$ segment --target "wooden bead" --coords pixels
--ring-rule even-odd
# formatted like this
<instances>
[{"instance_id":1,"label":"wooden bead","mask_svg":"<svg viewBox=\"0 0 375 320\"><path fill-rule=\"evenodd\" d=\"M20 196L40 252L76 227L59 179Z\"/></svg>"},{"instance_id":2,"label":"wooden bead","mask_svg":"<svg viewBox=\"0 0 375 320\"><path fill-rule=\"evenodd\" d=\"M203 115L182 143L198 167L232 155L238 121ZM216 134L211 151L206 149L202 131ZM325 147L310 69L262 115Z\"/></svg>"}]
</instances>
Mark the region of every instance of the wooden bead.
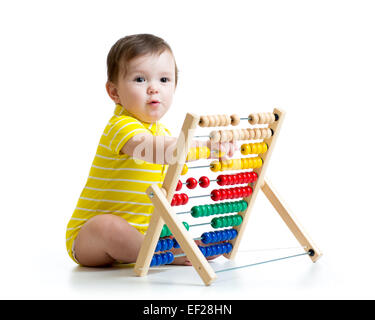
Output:
<instances>
[{"instance_id":1,"label":"wooden bead","mask_svg":"<svg viewBox=\"0 0 375 320\"><path fill-rule=\"evenodd\" d=\"M221 137L220 142L227 142L228 140L227 141L228 136L226 131L224 130L220 130Z\"/></svg>"},{"instance_id":2,"label":"wooden bead","mask_svg":"<svg viewBox=\"0 0 375 320\"><path fill-rule=\"evenodd\" d=\"M259 121L259 115L255 113L253 113L249 115L248 118L249 118L248 122L252 125L254 125L258 123Z\"/></svg>"},{"instance_id":3,"label":"wooden bead","mask_svg":"<svg viewBox=\"0 0 375 320\"><path fill-rule=\"evenodd\" d=\"M221 137L221 135L219 131L212 131L210 134L210 139L212 143L218 143L220 141Z\"/></svg>"},{"instance_id":4,"label":"wooden bead","mask_svg":"<svg viewBox=\"0 0 375 320\"><path fill-rule=\"evenodd\" d=\"M240 134L238 129L234 129L236 130L233 130L233 141L235 141L240 140Z\"/></svg>"},{"instance_id":5,"label":"wooden bead","mask_svg":"<svg viewBox=\"0 0 375 320\"><path fill-rule=\"evenodd\" d=\"M255 136L255 131L254 130L256 129L249 129L247 130L249 135L249 140L254 140Z\"/></svg>"},{"instance_id":6,"label":"wooden bead","mask_svg":"<svg viewBox=\"0 0 375 320\"><path fill-rule=\"evenodd\" d=\"M231 117L229 115L225 115L226 123L225 125L228 126L231 124Z\"/></svg>"},{"instance_id":7,"label":"wooden bead","mask_svg":"<svg viewBox=\"0 0 375 320\"><path fill-rule=\"evenodd\" d=\"M210 115L206 117L208 118L208 120L209 124L208 122L208 127L212 127L215 126L215 122L213 117L214 116Z\"/></svg>"},{"instance_id":8,"label":"wooden bead","mask_svg":"<svg viewBox=\"0 0 375 320\"><path fill-rule=\"evenodd\" d=\"M258 139L256 140L260 139L261 135L262 137L262 131L259 131L261 130L257 128L257 129L254 130L255 134L255 139Z\"/></svg>"},{"instance_id":9,"label":"wooden bead","mask_svg":"<svg viewBox=\"0 0 375 320\"><path fill-rule=\"evenodd\" d=\"M230 116L231 120L231 125L233 126L237 126L240 122L240 118L237 114L233 114Z\"/></svg>"},{"instance_id":10,"label":"wooden bead","mask_svg":"<svg viewBox=\"0 0 375 320\"><path fill-rule=\"evenodd\" d=\"M263 139L267 138L268 134L268 130L267 129L269 128L262 128L261 131L262 132L261 137Z\"/></svg>"},{"instance_id":11,"label":"wooden bead","mask_svg":"<svg viewBox=\"0 0 375 320\"><path fill-rule=\"evenodd\" d=\"M233 141L233 130L228 130L227 133L227 138L229 142Z\"/></svg>"},{"instance_id":12,"label":"wooden bead","mask_svg":"<svg viewBox=\"0 0 375 320\"><path fill-rule=\"evenodd\" d=\"M272 113L267 113L268 115L268 120L269 118L268 123L271 124L275 121L275 119L274 114Z\"/></svg>"},{"instance_id":13,"label":"wooden bead","mask_svg":"<svg viewBox=\"0 0 375 320\"><path fill-rule=\"evenodd\" d=\"M209 121L208 117L206 116L201 116L200 118L199 125L202 127L208 127Z\"/></svg>"},{"instance_id":14,"label":"wooden bead","mask_svg":"<svg viewBox=\"0 0 375 320\"><path fill-rule=\"evenodd\" d=\"M259 113L258 116L259 114L259 119L258 124L265 124L266 122L266 117L264 113Z\"/></svg>"}]
</instances>

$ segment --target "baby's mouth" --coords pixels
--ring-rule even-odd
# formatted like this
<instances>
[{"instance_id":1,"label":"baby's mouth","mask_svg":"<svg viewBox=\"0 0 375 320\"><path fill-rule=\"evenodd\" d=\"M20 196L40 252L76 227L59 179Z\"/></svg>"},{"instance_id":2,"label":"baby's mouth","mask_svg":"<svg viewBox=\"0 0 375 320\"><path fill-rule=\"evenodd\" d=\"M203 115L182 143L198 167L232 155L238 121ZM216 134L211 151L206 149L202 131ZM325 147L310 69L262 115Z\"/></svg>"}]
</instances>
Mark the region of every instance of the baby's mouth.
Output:
<instances>
[{"instance_id":1,"label":"baby's mouth","mask_svg":"<svg viewBox=\"0 0 375 320\"><path fill-rule=\"evenodd\" d=\"M158 100L150 100L150 101L146 103L153 106L157 106L160 105L160 101Z\"/></svg>"}]
</instances>

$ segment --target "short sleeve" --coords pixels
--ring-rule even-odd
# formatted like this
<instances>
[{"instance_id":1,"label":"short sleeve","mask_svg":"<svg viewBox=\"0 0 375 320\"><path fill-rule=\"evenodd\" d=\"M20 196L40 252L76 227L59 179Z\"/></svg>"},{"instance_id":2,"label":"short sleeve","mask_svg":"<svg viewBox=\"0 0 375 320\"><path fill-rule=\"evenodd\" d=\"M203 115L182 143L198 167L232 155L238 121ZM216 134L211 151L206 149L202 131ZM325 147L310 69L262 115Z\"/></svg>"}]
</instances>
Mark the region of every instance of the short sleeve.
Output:
<instances>
[{"instance_id":1,"label":"short sleeve","mask_svg":"<svg viewBox=\"0 0 375 320\"><path fill-rule=\"evenodd\" d=\"M106 136L106 146L114 153L118 155L120 151L125 144L129 140L134 136L140 133L150 133L137 119L127 116L119 116L111 119L104 132L104 136Z\"/></svg>"}]
</instances>

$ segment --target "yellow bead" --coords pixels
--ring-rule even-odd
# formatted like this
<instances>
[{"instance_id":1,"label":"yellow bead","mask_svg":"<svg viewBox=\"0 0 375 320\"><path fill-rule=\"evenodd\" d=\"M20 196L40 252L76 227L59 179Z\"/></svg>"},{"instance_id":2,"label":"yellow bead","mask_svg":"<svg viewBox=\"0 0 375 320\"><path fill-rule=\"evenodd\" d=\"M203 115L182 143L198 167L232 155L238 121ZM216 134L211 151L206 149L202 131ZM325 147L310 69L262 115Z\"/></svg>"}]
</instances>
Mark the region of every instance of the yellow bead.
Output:
<instances>
[{"instance_id":1,"label":"yellow bead","mask_svg":"<svg viewBox=\"0 0 375 320\"><path fill-rule=\"evenodd\" d=\"M188 167L185 163L184 165L181 173L181 175L185 175L188 171Z\"/></svg>"},{"instance_id":2,"label":"yellow bead","mask_svg":"<svg viewBox=\"0 0 375 320\"><path fill-rule=\"evenodd\" d=\"M204 158L207 159L210 157L210 149L207 147L203 147L204 154Z\"/></svg>"},{"instance_id":3,"label":"yellow bead","mask_svg":"<svg viewBox=\"0 0 375 320\"><path fill-rule=\"evenodd\" d=\"M186 161L189 161L196 160L195 152L195 148L190 148L187 155Z\"/></svg>"},{"instance_id":4,"label":"yellow bead","mask_svg":"<svg viewBox=\"0 0 375 320\"><path fill-rule=\"evenodd\" d=\"M216 161L211 162L210 167L211 171L213 172L217 172L221 170L221 163L219 161L215 160Z\"/></svg>"},{"instance_id":5,"label":"yellow bead","mask_svg":"<svg viewBox=\"0 0 375 320\"><path fill-rule=\"evenodd\" d=\"M241 147L241 154L243 155L247 155L251 152L251 148L250 144L242 144Z\"/></svg>"},{"instance_id":6,"label":"yellow bead","mask_svg":"<svg viewBox=\"0 0 375 320\"><path fill-rule=\"evenodd\" d=\"M254 168L254 163L253 158L247 158L247 169L252 168Z\"/></svg>"},{"instance_id":7,"label":"yellow bead","mask_svg":"<svg viewBox=\"0 0 375 320\"><path fill-rule=\"evenodd\" d=\"M267 144L263 142L262 145L263 153L266 153L268 149L268 148Z\"/></svg>"},{"instance_id":8,"label":"yellow bead","mask_svg":"<svg viewBox=\"0 0 375 320\"><path fill-rule=\"evenodd\" d=\"M228 169L228 162L226 160L222 160L220 161L221 165L221 171L229 170Z\"/></svg>"}]
</instances>

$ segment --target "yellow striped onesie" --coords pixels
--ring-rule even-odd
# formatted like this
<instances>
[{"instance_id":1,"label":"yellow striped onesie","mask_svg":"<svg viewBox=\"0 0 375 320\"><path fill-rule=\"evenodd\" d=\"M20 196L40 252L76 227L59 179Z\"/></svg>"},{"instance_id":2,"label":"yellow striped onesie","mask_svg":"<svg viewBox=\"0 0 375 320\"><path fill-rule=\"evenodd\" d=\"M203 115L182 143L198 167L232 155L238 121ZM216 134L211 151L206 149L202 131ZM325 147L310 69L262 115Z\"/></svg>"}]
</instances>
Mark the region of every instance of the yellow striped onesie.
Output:
<instances>
[{"instance_id":1,"label":"yellow striped onesie","mask_svg":"<svg viewBox=\"0 0 375 320\"><path fill-rule=\"evenodd\" d=\"M158 122L152 124L143 122L131 116L121 105L117 104L113 115L102 134L96 154L92 164L86 184L81 194L72 216L67 226L66 237L66 244L69 256L77 263L72 252L73 243L81 227L88 219L101 214L114 214L122 217L143 234L147 230L153 209L152 204L145 192L151 183L157 183L161 186L168 166L141 161L137 161L127 154L120 154L120 150L130 138L137 134L147 132L153 135L171 135L169 131L165 126Z\"/></svg>"}]
</instances>

